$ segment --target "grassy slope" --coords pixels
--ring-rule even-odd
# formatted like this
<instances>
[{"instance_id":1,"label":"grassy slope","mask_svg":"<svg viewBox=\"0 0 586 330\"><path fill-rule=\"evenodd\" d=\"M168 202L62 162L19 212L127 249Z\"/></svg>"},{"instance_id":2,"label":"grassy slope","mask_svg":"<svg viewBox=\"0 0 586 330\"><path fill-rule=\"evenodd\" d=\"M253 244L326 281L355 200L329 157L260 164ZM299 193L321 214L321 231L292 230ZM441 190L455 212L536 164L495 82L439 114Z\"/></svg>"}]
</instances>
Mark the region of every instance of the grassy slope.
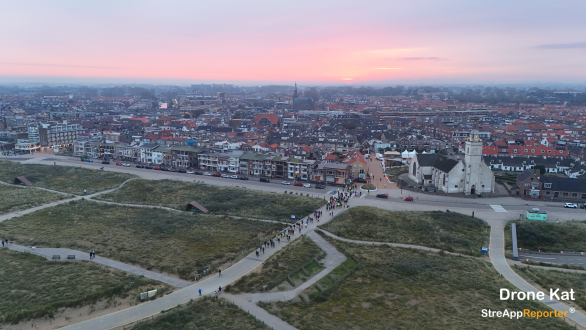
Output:
<instances>
[{"instance_id":1,"label":"grassy slope","mask_svg":"<svg viewBox=\"0 0 586 330\"><path fill-rule=\"evenodd\" d=\"M235 294L243 292L262 292L262 285L268 285L282 276L288 274L312 258L324 253L312 240L306 237L302 237L293 241L276 253L267 259L263 264L261 273L252 273L241 278L233 285L230 288L230 292Z\"/></svg>"},{"instance_id":2,"label":"grassy slope","mask_svg":"<svg viewBox=\"0 0 586 330\"><path fill-rule=\"evenodd\" d=\"M83 251L95 250L98 255L137 265L145 268L177 274L184 278L189 278L204 266L211 265L215 270L214 262L222 263L240 257L242 253L246 254L267 238L282 229L283 225L279 224L257 221L215 217L204 217L171 211L131 208L86 201L80 201L43 210L0 223L0 237L7 237L19 244L53 247L67 247Z\"/></svg>"},{"instance_id":3,"label":"grassy slope","mask_svg":"<svg viewBox=\"0 0 586 330\"><path fill-rule=\"evenodd\" d=\"M398 167L390 167L386 168L385 173L388 177L391 182L396 182L397 180L396 175L401 172L406 171L408 171L409 167L407 166L402 166Z\"/></svg>"},{"instance_id":4,"label":"grassy slope","mask_svg":"<svg viewBox=\"0 0 586 330\"><path fill-rule=\"evenodd\" d=\"M516 220L517 230L518 247L537 251L548 252L572 251L577 252L582 252L586 251L586 222L572 222L572 221L557 223L525 220L521 221ZM510 222L505 227L505 237L506 249L510 251L512 249L511 228Z\"/></svg>"},{"instance_id":5,"label":"grassy slope","mask_svg":"<svg viewBox=\"0 0 586 330\"><path fill-rule=\"evenodd\" d=\"M194 301L190 302L186 305L176 307L164 313L164 315L153 320L142 323L133 327L132 330L189 330L202 329L243 330L250 329L269 330L270 328L239 308L235 306L230 302L224 299L213 298L202 301Z\"/></svg>"},{"instance_id":6,"label":"grassy slope","mask_svg":"<svg viewBox=\"0 0 586 330\"><path fill-rule=\"evenodd\" d=\"M67 195L59 194L36 189L26 188L12 187L4 185L0 185L0 214L9 213L27 209L67 198L69 197Z\"/></svg>"},{"instance_id":7,"label":"grassy slope","mask_svg":"<svg viewBox=\"0 0 586 330\"><path fill-rule=\"evenodd\" d=\"M554 291L559 288L560 292L565 291L574 290L575 303L583 309L586 309L586 274L567 272L552 270L546 270L535 268L516 265L513 269L521 276L530 282L532 282L537 284L546 290L553 289Z\"/></svg>"},{"instance_id":8,"label":"grassy slope","mask_svg":"<svg viewBox=\"0 0 586 330\"><path fill-rule=\"evenodd\" d=\"M305 216L325 203L322 199L289 195L263 192L253 190L165 180L154 181L146 180L133 180L120 189L97 198L117 202L167 206L175 209L184 210L187 204L195 200L209 210L211 214L223 214L272 220L289 221L291 215L295 215L299 218Z\"/></svg>"},{"instance_id":9,"label":"grassy slope","mask_svg":"<svg viewBox=\"0 0 586 330\"><path fill-rule=\"evenodd\" d=\"M143 277L131 276L121 272L108 270L87 262L53 262L32 254L23 253L2 249L0 253L0 290L2 294L0 301L0 323L16 323L24 319L50 316L60 307L72 307L89 304L103 298L110 298L114 296L127 296L130 290L158 283Z\"/></svg>"},{"instance_id":10,"label":"grassy slope","mask_svg":"<svg viewBox=\"0 0 586 330\"><path fill-rule=\"evenodd\" d=\"M36 186L73 194L82 195L85 188L89 194L100 191L117 187L126 180L136 176L129 174L94 170L65 166L57 166L30 164L22 164L14 162L0 160L0 181L12 183L16 177L23 176L27 178L32 184Z\"/></svg>"},{"instance_id":11,"label":"grassy slope","mask_svg":"<svg viewBox=\"0 0 586 330\"><path fill-rule=\"evenodd\" d=\"M561 320L549 319L532 319L482 318L481 309L502 310L521 310L527 308L534 310L547 310L546 305L537 302L519 301L502 301L498 299L500 288L516 289L501 277L491 264L477 259L446 255L428 254L423 251L386 247L378 247L350 244L332 241L340 250L355 257L362 263L352 273L324 296L316 298L315 303L261 303L262 306L301 330L392 329L574 329Z\"/></svg>"},{"instance_id":12,"label":"grassy slope","mask_svg":"<svg viewBox=\"0 0 586 330\"><path fill-rule=\"evenodd\" d=\"M421 245L445 250L473 255L480 255L480 249L484 242L488 241L489 233L489 227L484 221L457 213L436 211L430 212L412 211L394 212L371 207L360 206L346 211L321 227L326 230L338 236L350 239L370 241L377 241Z\"/></svg>"}]
</instances>

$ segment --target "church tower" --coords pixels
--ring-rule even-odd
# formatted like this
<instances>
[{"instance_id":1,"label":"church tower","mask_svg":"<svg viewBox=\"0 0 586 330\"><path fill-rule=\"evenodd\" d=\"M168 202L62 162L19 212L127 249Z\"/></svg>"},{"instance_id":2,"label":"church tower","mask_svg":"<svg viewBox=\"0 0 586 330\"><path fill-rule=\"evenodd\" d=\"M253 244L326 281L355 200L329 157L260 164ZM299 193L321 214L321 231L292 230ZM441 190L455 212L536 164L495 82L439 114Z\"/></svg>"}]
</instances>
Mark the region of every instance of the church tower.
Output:
<instances>
[{"instance_id":1,"label":"church tower","mask_svg":"<svg viewBox=\"0 0 586 330\"><path fill-rule=\"evenodd\" d=\"M465 167L465 195L473 194L477 194L483 191L482 181L480 183L482 168L482 153L483 143L479 136L479 132L476 130L472 130L469 135L465 143L465 157L464 161Z\"/></svg>"}]
</instances>

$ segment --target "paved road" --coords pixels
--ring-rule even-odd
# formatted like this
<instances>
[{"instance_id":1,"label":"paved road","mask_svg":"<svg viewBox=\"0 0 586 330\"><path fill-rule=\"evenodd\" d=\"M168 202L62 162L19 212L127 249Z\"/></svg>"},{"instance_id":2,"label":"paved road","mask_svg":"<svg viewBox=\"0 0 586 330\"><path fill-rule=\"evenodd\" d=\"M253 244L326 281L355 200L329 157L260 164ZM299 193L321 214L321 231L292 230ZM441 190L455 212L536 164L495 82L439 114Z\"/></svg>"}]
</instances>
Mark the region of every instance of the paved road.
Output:
<instances>
[{"instance_id":1,"label":"paved road","mask_svg":"<svg viewBox=\"0 0 586 330\"><path fill-rule=\"evenodd\" d=\"M528 251L520 251L519 255L519 259L528 259L536 262L540 262L556 264L563 264L579 266L586 266L586 256L582 254L570 253L572 254L554 253L536 253Z\"/></svg>"},{"instance_id":2,"label":"paved road","mask_svg":"<svg viewBox=\"0 0 586 330\"><path fill-rule=\"evenodd\" d=\"M387 193L396 200L383 201L367 198L352 198L349 205L365 205L394 210L443 210L449 206L451 210L465 214L470 214L473 210L476 216L488 222L491 226L490 259L497 270L509 281L523 291L536 291L536 289L519 277L509 266L504 256L504 234L503 227L506 220L517 219L519 215L515 215L510 212L495 212L494 209L482 204L499 205L519 211L529 206L534 207L558 207L548 216L563 221L575 219L585 215L584 211L562 209L559 203L529 201L508 197L470 199L466 198L448 197L409 193L416 198L415 202L404 202L399 199L403 195L400 190L388 189L380 192ZM251 255L224 272L225 276L212 278L151 302L126 310L67 327L66 329L105 329L143 318L186 301L197 296L196 291L199 286L206 293L212 292L217 286L229 284L256 267L261 262ZM149 179L161 179L165 178L189 181L196 180L185 174L149 171L141 169L110 166L108 170L138 174L141 177ZM308 191L301 188L290 186L284 189L275 185L258 183L248 180L245 185L249 188L282 193L283 190ZM557 301L545 300L546 304L559 311L569 311L569 307ZM204 178L204 182L226 186L233 185L228 179ZM577 313L568 313L568 317L586 327L586 316ZM91 168L99 168L101 164L78 162L79 166ZM24 163L35 163L52 164L37 158L33 158ZM60 165L73 165L71 160L60 162ZM263 257L267 257L276 249L270 249L269 253ZM319 196L325 196L323 191ZM433 203L440 203L439 207Z\"/></svg>"}]
</instances>

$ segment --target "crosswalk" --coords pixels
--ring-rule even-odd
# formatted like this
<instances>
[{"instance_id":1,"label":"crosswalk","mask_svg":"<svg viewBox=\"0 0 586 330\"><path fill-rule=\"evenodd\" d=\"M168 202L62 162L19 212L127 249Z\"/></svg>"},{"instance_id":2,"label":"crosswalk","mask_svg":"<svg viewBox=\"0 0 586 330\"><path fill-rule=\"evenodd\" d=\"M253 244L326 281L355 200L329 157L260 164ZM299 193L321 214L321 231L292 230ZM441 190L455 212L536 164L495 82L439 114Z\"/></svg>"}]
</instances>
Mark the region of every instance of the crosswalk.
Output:
<instances>
[{"instance_id":1,"label":"crosswalk","mask_svg":"<svg viewBox=\"0 0 586 330\"><path fill-rule=\"evenodd\" d=\"M490 205L492 209L496 212L508 212L500 205Z\"/></svg>"}]
</instances>

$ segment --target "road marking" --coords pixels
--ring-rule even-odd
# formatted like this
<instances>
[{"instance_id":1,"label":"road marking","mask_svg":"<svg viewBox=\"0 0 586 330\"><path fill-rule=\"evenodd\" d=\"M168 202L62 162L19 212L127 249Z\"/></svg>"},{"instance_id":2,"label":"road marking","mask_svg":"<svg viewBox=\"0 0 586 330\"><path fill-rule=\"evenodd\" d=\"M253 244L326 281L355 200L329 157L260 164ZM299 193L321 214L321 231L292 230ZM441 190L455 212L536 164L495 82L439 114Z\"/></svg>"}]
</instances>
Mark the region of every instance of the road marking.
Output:
<instances>
[{"instance_id":1,"label":"road marking","mask_svg":"<svg viewBox=\"0 0 586 330\"><path fill-rule=\"evenodd\" d=\"M490 205L496 213L497 212L508 212L500 205Z\"/></svg>"},{"instance_id":2,"label":"road marking","mask_svg":"<svg viewBox=\"0 0 586 330\"><path fill-rule=\"evenodd\" d=\"M366 197L366 195L363 195L359 197L361 198L361 199Z\"/></svg>"},{"instance_id":3,"label":"road marking","mask_svg":"<svg viewBox=\"0 0 586 330\"><path fill-rule=\"evenodd\" d=\"M327 194L333 194L331 195L335 194L335 190L330 190L332 191L328 191Z\"/></svg>"},{"instance_id":4,"label":"road marking","mask_svg":"<svg viewBox=\"0 0 586 330\"><path fill-rule=\"evenodd\" d=\"M532 258L543 259L557 259L555 258L551 258L539 257L527 255L521 255L519 256Z\"/></svg>"}]
</instances>

